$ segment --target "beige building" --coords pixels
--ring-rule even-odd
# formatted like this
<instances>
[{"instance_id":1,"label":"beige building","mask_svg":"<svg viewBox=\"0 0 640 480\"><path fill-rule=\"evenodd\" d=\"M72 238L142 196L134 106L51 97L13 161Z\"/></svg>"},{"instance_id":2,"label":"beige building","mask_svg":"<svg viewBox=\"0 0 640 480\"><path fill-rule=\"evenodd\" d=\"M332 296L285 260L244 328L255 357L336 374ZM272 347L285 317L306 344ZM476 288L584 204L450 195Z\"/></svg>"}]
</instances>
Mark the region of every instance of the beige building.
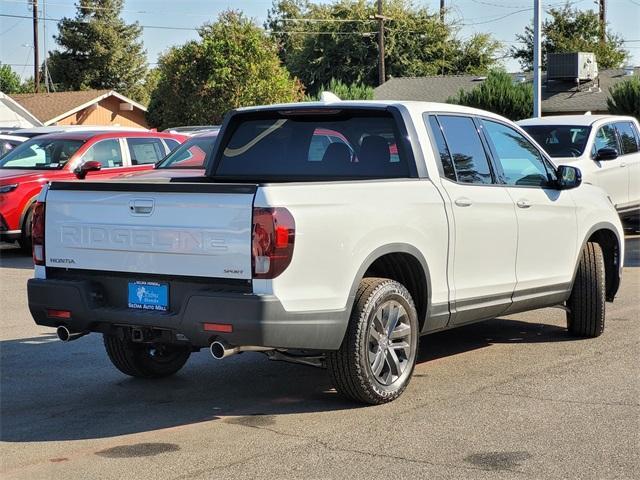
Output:
<instances>
[{"instance_id":1,"label":"beige building","mask_svg":"<svg viewBox=\"0 0 640 480\"><path fill-rule=\"evenodd\" d=\"M20 105L45 125L98 125L149 128L145 118L146 107L112 90L88 90L83 91L23 94L15 94L10 96Z\"/></svg>"}]
</instances>

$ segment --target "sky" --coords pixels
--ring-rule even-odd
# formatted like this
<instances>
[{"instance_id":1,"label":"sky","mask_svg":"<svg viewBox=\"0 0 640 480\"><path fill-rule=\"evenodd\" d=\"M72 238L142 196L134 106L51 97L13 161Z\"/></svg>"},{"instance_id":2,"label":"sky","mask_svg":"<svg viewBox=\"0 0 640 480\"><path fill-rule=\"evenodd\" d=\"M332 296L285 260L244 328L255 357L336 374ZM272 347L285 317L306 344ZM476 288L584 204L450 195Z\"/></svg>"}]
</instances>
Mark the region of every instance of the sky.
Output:
<instances>
[{"instance_id":1,"label":"sky","mask_svg":"<svg viewBox=\"0 0 640 480\"><path fill-rule=\"evenodd\" d=\"M143 29L143 39L150 65L155 65L158 55L170 47L198 37L195 28L208 21L213 21L221 11L238 8L262 26L273 0L126 0L122 17L128 22L136 21L148 27ZM533 14L533 0L445 0L449 20L455 20L459 26L459 38L467 38L475 33L489 32L498 40L502 41L506 51L514 43L516 34L524 32L525 26L531 23ZM0 62L11 66L23 79L33 75L33 37L31 19L0 16ZM631 64L640 66L640 0L607 0L607 19L610 29L626 40L625 46L631 54ZM74 0L39 0L48 18L74 17L75 13ZM0 15L32 16L28 0L0 0ZM53 50L56 46L53 37L57 31L57 23L53 21L41 21L40 38L41 60L45 50ZM572 0L572 4L582 10L597 9L597 0ZM426 6L435 13L439 8L440 0L414 0L414 4ZM519 71L519 63L512 59L504 59L503 64L510 71ZM544 6L565 4L563 0L543 0ZM154 26L184 28L180 30L150 28ZM317 0L318 4L329 0Z\"/></svg>"}]
</instances>

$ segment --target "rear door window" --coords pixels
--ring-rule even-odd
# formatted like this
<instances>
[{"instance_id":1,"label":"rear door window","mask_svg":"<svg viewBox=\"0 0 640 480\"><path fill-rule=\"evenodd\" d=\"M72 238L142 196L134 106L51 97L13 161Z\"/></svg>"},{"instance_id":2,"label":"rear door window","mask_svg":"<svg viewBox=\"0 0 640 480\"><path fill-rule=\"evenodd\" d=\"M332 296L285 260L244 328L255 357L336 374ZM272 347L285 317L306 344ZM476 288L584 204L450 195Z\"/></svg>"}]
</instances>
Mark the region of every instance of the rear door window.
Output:
<instances>
[{"instance_id":1,"label":"rear door window","mask_svg":"<svg viewBox=\"0 0 640 480\"><path fill-rule=\"evenodd\" d=\"M470 117L460 116L438 115L438 120L442 128L443 134L454 164L458 182L476 184L491 184L493 180L487 156L474 122Z\"/></svg>"},{"instance_id":2,"label":"rear door window","mask_svg":"<svg viewBox=\"0 0 640 480\"><path fill-rule=\"evenodd\" d=\"M435 142L435 146L437 147L437 151L442 167L442 172L446 178L457 182L457 177L450 153L445 141L440 125L436 117L431 114L428 118L429 125L431 129Z\"/></svg>"},{"instance_id":3,"label":"rear door window","mask_svg":"<svg viewBox=\"0 0 640 480\"><path fill-rule=\"evenodd\" d=\"M623 155L638 152L639 148L635 133L631 122L618 122L614 124L618 133L620 140L622 152Z\"/></svg>"},{"instance_id":4,"label":"rear door window","mask_svg":"<svg viewBox=\"0 0 640 480\"><path fill-rule=\"evenodd\" d=\"M165 157L165 153L164 146L161 140L157 138L127 138L127 142L130 154L132 165L153 164Z\"/></svg>"},{"instance_id":5,"label":"rear door window","mask_svg":"<svg viewBox=\"0 0 640 480\"><path fill-rule=\"evenodd\" d=\"M235 124L230 125L231 135L221 147L214 175L220 177L284 180L312 180L326 178L396 178L410 176L410 169L402 149L398 149L399 135L394 118L385 111L370 110L366 111L345 110L316 113L301 114L296 111L290 113L268 112L246 118L238 117Z\"/></svg>"}]
</instances>

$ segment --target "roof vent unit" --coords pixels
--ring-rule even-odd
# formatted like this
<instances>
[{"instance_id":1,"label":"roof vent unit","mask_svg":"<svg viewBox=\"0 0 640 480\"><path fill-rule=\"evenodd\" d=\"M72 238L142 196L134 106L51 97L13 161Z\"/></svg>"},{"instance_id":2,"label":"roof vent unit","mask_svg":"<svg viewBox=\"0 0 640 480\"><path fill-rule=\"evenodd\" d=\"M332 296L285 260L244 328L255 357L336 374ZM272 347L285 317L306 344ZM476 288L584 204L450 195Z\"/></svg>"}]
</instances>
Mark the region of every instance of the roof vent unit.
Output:
<instances>
[{"instance_id":1,"label":"roof vent unit","mask_svg":"<svg viewBox=\"0 0 640 480\"><path fill-rule=\"evenodd\" d=\"M574 52L572 53L556 53L548 54L547 59L547 80L558 80L571 81L577 83L581 82L592 81L598 77L598 69L595 54L588 52Z\"/></svg>"}]
</instances>

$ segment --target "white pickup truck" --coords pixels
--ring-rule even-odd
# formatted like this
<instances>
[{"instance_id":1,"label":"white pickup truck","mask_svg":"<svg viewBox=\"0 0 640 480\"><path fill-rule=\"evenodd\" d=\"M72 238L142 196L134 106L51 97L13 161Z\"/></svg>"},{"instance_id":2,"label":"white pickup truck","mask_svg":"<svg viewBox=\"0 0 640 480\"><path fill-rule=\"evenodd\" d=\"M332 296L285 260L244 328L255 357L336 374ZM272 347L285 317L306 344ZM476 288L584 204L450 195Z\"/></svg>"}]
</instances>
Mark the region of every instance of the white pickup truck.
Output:
<instances>
[{"instance_id":1,"label":"white pickup truck","mask_svg":"<svg viewBox=\"0 0 640 480\"><path fill-rule=\"evenodd\" d=\"M485 111L450 105L413 102L332 102L251 107L228 114L202 177L148 182L55 182L43 189L34 212L33 231L35 277L28 282L29 308L37 324L57 328L60 339L69 341L90 332L102 332L109 359L124 373L136 377L162 377L179 371L191 353L207 347L217 359L244 351L260 351L275 359L327 367L338 391L355 400L375 404L393 400L405 390L414 369L419 336L491 318L544 307L565 307L570 334L596 338L604 329L605 301L613 301L620 282L624 243L619 217L603 190L580 182L580 171L570 166L556 168L540 147L510 121Z\"/></svg>"}]
</instances>

